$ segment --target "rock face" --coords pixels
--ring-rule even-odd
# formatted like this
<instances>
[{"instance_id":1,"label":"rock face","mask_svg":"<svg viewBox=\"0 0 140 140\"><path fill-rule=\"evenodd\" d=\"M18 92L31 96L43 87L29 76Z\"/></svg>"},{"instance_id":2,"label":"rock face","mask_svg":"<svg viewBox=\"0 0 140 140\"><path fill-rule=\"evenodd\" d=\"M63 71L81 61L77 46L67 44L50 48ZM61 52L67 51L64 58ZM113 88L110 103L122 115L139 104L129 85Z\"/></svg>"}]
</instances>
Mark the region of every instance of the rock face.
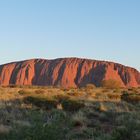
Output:
<instances>
[{"instance_id":1,"label":"rock face","mask_svg":"<svg viewBox=\"0 0 140 140\"><path fill-rule=\"evenodd\" d=\"M86 59L72 58L63 58L59 59L50 60L40 59L35 59L24 61L11 63L3 65L0 66L0 85L9 85L13 84L18 85L41 85L45 86L45 85L68 87L75 87L84 86L87 84L92 83L96 85L96 86L100 86L103 80L114 79L120 82L123 88L124 87L139 87L140 85L140 74L136 69L124 66L120 64L110 62L93 60Z\"/></svg>"}]
</instances>

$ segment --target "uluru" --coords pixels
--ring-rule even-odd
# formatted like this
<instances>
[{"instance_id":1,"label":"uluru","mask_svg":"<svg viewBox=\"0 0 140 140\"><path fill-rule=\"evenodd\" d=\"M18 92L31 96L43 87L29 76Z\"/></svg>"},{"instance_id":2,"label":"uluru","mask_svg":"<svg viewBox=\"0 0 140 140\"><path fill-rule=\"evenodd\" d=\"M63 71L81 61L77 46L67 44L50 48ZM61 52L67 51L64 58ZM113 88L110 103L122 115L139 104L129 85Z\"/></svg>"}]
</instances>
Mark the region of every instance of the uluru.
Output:
<instances>
[{"instance_id":1,"label":"uluru","mask_svg":"<svg viewBox=\"0 0 140 140\"><path fill-rule=\"evenodd\" d=\"M44 59L34 59L17 62L7 63L9 64L0 65L0 85L5 85L3 86L12 85L32 85L51 86L72 87L78 87L85 86L88 84L93 84L97 86L97 87L101 86L102 81L105 80L113 79L120 82L122 87L139 87L140 85L140 72L137 70L133 68L116 63L112 62L87 59L73 58L61 58L57 59L50 60Z\"/></svg>"}]
</instances>

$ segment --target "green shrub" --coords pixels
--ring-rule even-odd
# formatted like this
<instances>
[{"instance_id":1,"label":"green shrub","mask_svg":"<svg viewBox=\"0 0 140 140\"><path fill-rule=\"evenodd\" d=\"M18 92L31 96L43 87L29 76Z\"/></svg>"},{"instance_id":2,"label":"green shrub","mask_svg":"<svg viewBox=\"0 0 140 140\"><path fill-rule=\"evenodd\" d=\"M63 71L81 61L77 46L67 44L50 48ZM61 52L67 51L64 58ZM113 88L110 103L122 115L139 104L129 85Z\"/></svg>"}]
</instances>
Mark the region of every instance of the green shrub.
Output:
<instances>
[{"instance_id":1,"label":"green shrub","mask_svg":"<svg viewBox=\"0 0 140 140\"><path fill-rule=\"evenodd\" d=\"M24 102L28 104L29 103L41 108L46 109L50 109L57 108L58 103L57 100L51 99L41 97L37 97L29 96L25 98L24 97Z\"/></svg>"},{"instance_id":2,"label":"green shrub","mask_svg":"<svg viewBox=\"0 0 140 140\"><path fill-rule=\"evenodd\" d=\"M85 106L84 102L76 100L69 99L67 100L63 100L62 102L62 106L64 110L69 111L77 111L84 107L85 107Z\"/></svg>"},{"instance_id":3,"label":"green shrub","mask_svg":"<svg viewBox=\"0 0 140 140\"><path fill-rule=\"evenodd\" d=\"M101 86L107 88L112 89L116 89L121 87L121 83L120 82L113 79L108 79L110 80L103 80L101 84Z\"/></svg>"}]
</instances>

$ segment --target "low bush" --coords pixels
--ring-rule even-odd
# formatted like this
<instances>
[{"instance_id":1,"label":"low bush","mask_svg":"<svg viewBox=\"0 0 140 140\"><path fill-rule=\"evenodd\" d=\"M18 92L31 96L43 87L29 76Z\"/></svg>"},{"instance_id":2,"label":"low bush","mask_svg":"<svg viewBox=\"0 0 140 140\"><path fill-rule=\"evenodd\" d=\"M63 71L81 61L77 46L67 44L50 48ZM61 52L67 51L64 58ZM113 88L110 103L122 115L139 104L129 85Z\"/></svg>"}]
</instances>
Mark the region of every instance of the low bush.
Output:
<instances>
[{"instance_id":1,"label":"low bush","mask_svg":"<svg viewBox=\"0 0 140 140\"><path fill-rule=\"evenodd\" d=\"M22 89L24 90L20 90L17 92L21 95L27 95L31 93L30 91L26 90Z\"/></svg>"},{"instance_id":2,"label":"low bush","mask_svg":"<svg viewBox=\"0 0 140 140\"><path fill-rule=\"evenodd\" d=\"M114 89L113 92L116 93L121 93L121 88L117 88L119 89Z\"/></svg>"},{"instance_id":3,"label":"low bush","mask_svg":"<svg viewBox=\"0 0 140 140\"><path fill-rule=\"evenodd\" d=\"M43 97L45 98L41 97L37 97L29 96L25 98L24 97L24 102L28 104L32 104L43 109L48 109L46 110L50 109L57 108L57 104L58 104L57 100L47 98Z\"/></svg>"},{"instance_id":4,"label":"low bush","mask_svg":"<svg viewBox=\"0 0 140 140\"><path fill-rule=\"evenodd\" d=\"M111 94L107 94L107 97L112 100L116 100L121 99L121 96L119 94L111 93L113 94L109 93Z\"/></svg>"},{"instance_id":5,"label":"low bush","mask_svg":"<svg viewBox=\"0 0 140 140\"><path fill-rule=\"evenodd\" d=\"M18 87L18 85L11 84L7 87L14 88Z\"/></svg>"},{"instance_id":6,"label":"low bush","mask_svg":"<svg viewBox=\"0 0 140 140\"><path fill-rule=\"evenodd\" d=\"M138 93L138 88L135 88L131 87L133 88L128 88L128 91L130 91L130 93Z\"/></svg>"},{"instance_id":7,"label":"low bush","mask_svg":"<svg viewBox=\"0 0 140 140\"><path fill-rule=\"evenodd\" d=\"M110 91L110 89L103 88L102 91L102 93L105 93Z\"/></svg>"},{"instance_id":8,"label":"low bush","mask_svg":"<svg viewBox=\"0 0 140 140\"><path fill-rule=\"evenodd\" d=\"M52 98L56 99L59 103L63 103L62 102L69 99L71 97L64 95L57 95Z\"/></svg>"},{"instance_id":9,"label":"low bush","mask_svg":"<svg viewBox=\"0 0 140 140\"><path fill-rule=\"evenodd\" d=\"M120 82L113 79L108 79L110 80L103 80L101 84L101 86L106 88L113 89L117 89L121 87L121 83Z\"/></svg>"},{"instance_id":10,"label":"low bush","mask_svg":"<svg viewBox=\"0 0 140 140\"><path fill-rule=\"evenodd\" d=\"M88 89L93 89L97 87L93 84L87 84L85 87Z\"/></svg>"},{"instance_id":11,"label":"low bush","mask_svg":"<svg viewBox=\"0 0 140 140\"><path fill-rule=\"evenodd\" d=\"M62 102L62 106L64 110L69 111L76 111L80 110L80 109L85 107L85 106L84 102L76 100L68 99L67 100L63 100Z\"/></svg>"},{"instance_id":12,"label":"low bush","mask_svg":"<svg viewBox=\"0 0 140 140\"><path fill-rule=\"evenodd\" d=\"M122 95L121 98L123 100L134 104L140 102L140 95L136 94L130 94L126 93Z\"/></svg>"},{"instance_id":13,"label":"low bush","mask_svg":"<svg viewBox=\"0 0 140 140\"><path fill-rule=\"evenodd\" d=\"M44 94L45 92L46 91L42 89L39 89L35 90L35 93L38 94Z\"/></svg>"}]
</instances>

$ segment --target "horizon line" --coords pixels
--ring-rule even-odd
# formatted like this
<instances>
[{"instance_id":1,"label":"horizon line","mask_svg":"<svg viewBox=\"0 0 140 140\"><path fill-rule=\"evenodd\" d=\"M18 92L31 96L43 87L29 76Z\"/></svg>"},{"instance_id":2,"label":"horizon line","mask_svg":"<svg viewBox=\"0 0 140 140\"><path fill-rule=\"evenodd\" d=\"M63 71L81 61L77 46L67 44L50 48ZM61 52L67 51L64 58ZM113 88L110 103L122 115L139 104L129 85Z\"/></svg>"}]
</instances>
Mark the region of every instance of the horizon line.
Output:
<instances>
[{"instance_id":1,"label":"horizon line","mask_svg":"<svg viewBox=\"0 0 140 140\"><path fill-rule=\"evenodd\" d=\"M69 56L67 57L63 57L49 58L34 57L32 58L24 58L20 60L15 60L7 62L0 64L0 66L9 64L22 62L26 61L37 60L46 60L50 61L62 59L80 59L94 61L102 62L113 63L121 65L127 67L132 68L138 71L139 72L140 72L139 69L140 68L138 68L124 64L120 62L108 60L98 59L89 58L85 57L77 57L73 56Z\"/></svg>"}]
</instances>

